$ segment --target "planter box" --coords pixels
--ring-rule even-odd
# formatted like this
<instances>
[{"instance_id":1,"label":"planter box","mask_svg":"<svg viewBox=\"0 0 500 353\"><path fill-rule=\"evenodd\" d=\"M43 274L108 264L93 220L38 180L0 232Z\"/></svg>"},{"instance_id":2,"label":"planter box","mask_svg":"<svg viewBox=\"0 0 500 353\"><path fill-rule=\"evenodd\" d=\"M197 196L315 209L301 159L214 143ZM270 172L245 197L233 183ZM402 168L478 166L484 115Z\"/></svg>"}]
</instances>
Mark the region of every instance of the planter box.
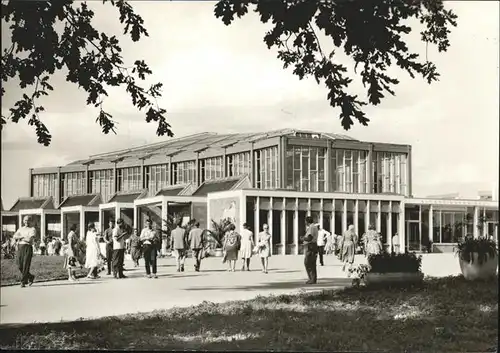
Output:
<instances>
[{"instance_id":1,"label":"planter box","mask_svg":"<svg viewBox=\"0 0 500 353\"><path fill-rule=\"evenodd\" d=\"M491 278L496 276L497 271L498 261L497 256L487 258L486 262L480 265L478 259L478 253L473 253L473 262L471 263L465 261L459 258L459 262L461 271L465 279L469 280L486 279Z\"/></svg>"},{"instance_id":2,"label":"planter box","mask_svg":"<svg viewBox=\"0 0 500 353\"><path fill-rule=\"evenodd\" d=\"M422 272L414 273L397 272L395 273L366 273L364 280L367 285L376 284L392 284L419 283L423 281L424 275Z\"/></svg>"}]
</instances>

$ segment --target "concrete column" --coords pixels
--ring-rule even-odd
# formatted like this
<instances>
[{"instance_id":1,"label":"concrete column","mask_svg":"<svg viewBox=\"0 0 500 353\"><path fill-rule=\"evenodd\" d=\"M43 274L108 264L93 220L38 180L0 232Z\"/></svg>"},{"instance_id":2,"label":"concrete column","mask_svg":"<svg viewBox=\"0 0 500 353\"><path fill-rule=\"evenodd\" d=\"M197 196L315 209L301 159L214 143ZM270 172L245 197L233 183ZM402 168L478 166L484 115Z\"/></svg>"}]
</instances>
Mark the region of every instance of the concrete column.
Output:
<instances>
[{"instance_id":1,"label":"concrete column","mask_svg":"<svg viewBox=\"0 0 500 353\"><path fill-rule=\"evenodd\" d=\"M255 188L255 174L256 172L254 167L255 167L254 145L254 143L251 143L250 156L250 172L249 176L252 188Z\"/></svg>"},{"instance_id":2,"label":"concrete column","mask_svg":"<svg viewBox=\"0 0 500 353\"><path fill-rule=\"evenodd\" d=\"M295 246L294 250L294 254L297 255L299 254L299 227L298 202L298 198L296 198L295 202L294 215L293 234L294 244Z\"/></svg>"},{"instance_id":3,"label":"concrete column","mask_svg":"<svg viewBox=\"0 0 500 353\"><path fill-rule=\"evenodd\" d=\"M283 189L286 188L287 179L287 175L288 171L287 170L286 159L287 139L285 136L281 136L280 139L280 143L278 146L278 174L280 179L279 183L279 187Z\"/></svg>"},{"instance_id":4,"label":"concrete column","mask_svg":"<svg viewBox=\"0 0 500 353\"><path fill-rule=\"evenodd\" d=\"M354 202L355 205L354 210L354 224L356 235L357 233L359 237L360 236L362 235L362 231L360 229L358 224L359 208L359 202L360 201L356 200Z\"/></svg>"},{"instance_id":5,"label":"concrete column","mask_svg":"<svg viewBox=\"0 0 500 353\"><path fill-rule=\"evenodd\" d=\"M479 224L480 210L478 206L476 206L474 207L473 224L473 236L474 238L478 238L481 235L479 229Z\"/></svg>"},{"instance_id":6,"label":"concrete column","mask_svg":"<svg viewBox=\"0 0 500 353\"><path fill-rule=\"evenodd\" d=\"M222 169L222 174L224 178L228 177L227 162L227 148L224 148L223 156Z\"/></svg>"},{"instance_id":7,"label":"concrete column","mask_svg":"<svg viewBox=\"0 0 500 353\"><path fill-rule=\"evenodd\" d=\"M280 230L281 232L280 237L280 241L282 245L282 249L281 254L284 255L286 254L286 245L287 247L286 240L286 200L284 197L283 200L282 210L280 213L280 217L281 225Z\"/></svg>"},{"instance_id":8,"label":"concrete column","mask_svg":"<svg viewBox=\"0 0 500 353\"><path fill-rule=\"evenodd\" d=\"M326 192L330 192L334 191L332 187L333 181L335 177L335 176L332 170L332 165L331 161L332 157L332 143L329 141L327 141L327 147L325 159L325 190Z\"/></svg>"},{"instance_id":9,"label":"concrete column","mask_svg":"<svg viewBox=\"0 0 500 353\"><path fill-rule=\"evenodd\" d=\"M260 218L259 220L260 212L260 198L261 197L257 196L254 210L254 240L256 244L258 240L258 235L260 231Z\"/></svg>"},{"instance_id":10,"label":"concrete column","mask_svg":"<svg viewBox=\"0 0 500 353\"><path fill-rule=\"evenodd\" d=\"M47 224L46 223L46 216L44 211L42 209L40 220L40 238L41 242L44 238L45 240Z\"/></svg>"},{"instance_id":11,"label":"concrete column","mask_svg":"<svg viewBox=\"0 0 500 353\"><path fill-rule=\"evenodd\" d=\"M373 179L372 181L373 175L372 165L373 151L373 146L371 143L369 146L366 162L366 176L367 188L366 192L368 193L372 193L374 192L373 187Z\"/></svg>"},{"instance_id":12,"label":"concrete column","mask_svg":"<svg viewBox=\"0 0 500 353\"><path fill-rule=\"evenodd\" d=\"M311 216L311 200L312 199L308 198L307 212L307 216Z\"/></svg>"},{"instance_id":13,"label":"concrete column","mask_svg":"<svg viewBox=\"0 0 500 353\"><path fill-rule=\"evenodd\" d=\"M274 198L270 197L270 208L268 211L268 219L267 221L271 235L271 245L272 243L271 250L271 254L274 255L276 254L274 249L275 247L275 245L272 240L273 238L273 233L272 235L273 230L273 226L272 228L273 222L273 199Z\"/></svg>"},{"instance_id":14,"label":"concrete column","mask_svg":"<svg viewBox=\"0 0 500 353\"><path fill-rule=\"evenodd\" d=\"M29 192L29 196L31 197L35 196L33 194L33 168L29 168L28 179L28 184L29 182L28 188Z\"/></svg>"},{"instance_id":15,"label":"concrete column","mask_svg":"<svg viewBox=\"0 0 500 353\"><path fill-rule=\"evenodd\" d=\"M320 210L319 219L319 223L322 229L323 229L324 220L323 207L323 198L321 198L320 201Z\"/></svg>"},{"instance_id":16,"label":"concrete column","mask_svg":"<svg viewBox=\"0 0 500 353\"><path fill-rule=\"evenodd\" d=\"M144 159L141 159L140 176L140 181L141 189L145 189L147 186L146 184L145 186L145 179L146 181L144 170L145 168Z\"/></svg>"},{"instance_id":17,"label":"concrete column","mask_svg":"<svg viewBox=\"0 0 500 353\"><path fill-rule=\"evenodd\" d=\"M429 212L429 225L428 229L429 239L432 243L433 241L433 234L434 230L433 223L433 205L430 205Z\"/></svg>"},{"instance_id":18,"label":"concrete column","mask_svg":"<svg viewBox=\"0 0 500 353\"><path fill-rule=\"evenodd\" d=\"M335 209L336 211L335 204L335 199L332 199L332 210L331 214L330 231L332 235L337 234L334 232L338 231L335 229Z\"/></svg>"},{"instance_id":19,"label":"concrete column","mask_svg":"<svg viewBox=\"0 0 500 353\"><path fill-rule=\"evenodd\" d=\"M56 178L56 186L55 190L54 205L57 209L58 208L61 202L61 191L62 193L61 186L61 173L60 168L59 166L57 171ZM83 190L84 192L86 191L84 190Z\"/></svg>"},{"instance_id":20,"label":"concrete column","mask_svg":"<svg viewBox=\"0 0 500 353\"><path fill-rule=\"evenodd\" d=\"M347 225L348 227L347 220L347 206L346 201L348 201L344 199L343 201L342 218L342 233L347 230Z\"/></svg>"},{"instance_id":21,"label":"concrete column","mask_svg":"<svg viewBox=\"0 0 500 353\"><path fill-rule=\"evenodd\" d=\"M381 231L381 217L382 211L381 206L381 201L372 201L378 203L377 221L376 227L376 231L380 233Z\"/></svg>"},{"instance_id":22,"label":"concrete column","mask_svg":"<svg viewBox=\"0 0 500 353\"><path fill-rule=\"evenodd\" d=\"M161 215L162 221L161 227L163 231L168 231L166 223L164 220L167 220L168 216L168 201L164 198L161 203Z\"/></svg>"},{"instance_id":23,"label":"concrete column","mask_svg":"<svg viewBox=\"0 0 500 353\"><path fill-rule=\"evenodd\" d=\"M140 234L139 228L138 215L138 206L136 205L134 205L133 210L133 228L134 228L138 229L138 233Z\"/></svg>"},{"instance_id":24,"label":"concrete column","mask_svg":"<svg viewBox=\"0 0 500 353\"><path fill-rule=\"evenodd\" d=\"M399 220L398 224L399 228L400 246L400 252L404 253L406 248L406 231L405 224L406 226L405 219L405 210L404 203L400 201L399 206L399 211L400 209L399 216Z\"/></svg>"},{"instance_id":25,"label":"concrete column","mask_svg":"<svg viewBox=\"0 0 500 353\"><path fill-rule=\"evenodd\" d=\"M407 192L404 196L411 197L412 197L412 150L411 146L408 146L407 163L406 162L407 174L406 182L407 184Z\"/></svg>"},{"instance_id":26,"label":"concrete column","mask_svg":"<svg viewBox=\"0 0 500 353\"><path fill-rule=\"evenodd\" d=\"M423 206L419 205L419 251L422 251L422 207Z\"/></svg>"},{"instance_id":27,"label":"concrete column","mask_svg":"<svg viewBox=\"0 0 500 353\"><path fill-rule=\"evenodd\" d=\"M80 224L80 228L79 226L80 232L79 236L81 241L84 241L85 239L85 212L82 210L80 210L79 214Z\"/></svg>"},{"instance_id":28,"label":"concrete column","mask_svg":"<svg viewBox=\"0 0 500 353\"><path fill-rule=\"evenodd\" d=\"M60 235L61 239L63 238L66 232L65 227L65 215L61 210L60 217L60 222L61 230Z\"/></svg>"},{"instance_id":29,"label":"concrete column","mask_svg":"<svg viewBox=\"0 0 500 353\"><path fill-rule=\"evenodd\" d=\"M392 229L392 201L389 201L389 208L387 229L389 236L389 240L390 238L389 244L392 250L392 237L394 236L394 232Z\"/></svg>"},{"instance_id":30,"label":"concrete column","mask_svg":"<svg viewBox=\"0 0 500 353\"><path fill-rule=\"evenodd\" d=\"M118 192L118 184L117 169L116 162L114 163L113 172L113 181L114 187L113 189L115 193ZM102 201L106 202L109 200L104 200Z\"/></svg>"},{"instance_id":31,"label":"concrete column","mask_svg":"<svg viewBox=\"0 0 500 353\"><path fill-rule=\"evenodd\" d=\"M200 164L199 153L198 151L196 155L195 166L195 182L194 182L196 186L199 186L201 184L200 181Z\"/></svg>"}]
</instances>

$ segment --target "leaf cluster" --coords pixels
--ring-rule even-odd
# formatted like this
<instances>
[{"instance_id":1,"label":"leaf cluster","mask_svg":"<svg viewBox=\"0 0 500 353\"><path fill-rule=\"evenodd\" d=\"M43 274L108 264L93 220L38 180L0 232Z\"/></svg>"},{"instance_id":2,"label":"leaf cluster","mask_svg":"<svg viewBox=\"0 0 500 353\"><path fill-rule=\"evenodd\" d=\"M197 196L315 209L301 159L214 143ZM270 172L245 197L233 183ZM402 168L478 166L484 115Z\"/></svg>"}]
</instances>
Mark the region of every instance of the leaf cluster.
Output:
<instances>
[{"instance_id":1,"label":"leaf cluster","mask_svg":"<svg viewBox=\"0 0 500 353\"><path fill-rule=\"evenodd\" d=\"M99 111L96 121L100 124L103 133L116 132L117 121L103 107L103 100L108 94L109 87L124 87L136 108L144 113L146 122L157 122L157 135L174 136L165 117L166 110L158 106L157 98L161 97L162 83L156 83L147 88L142 87L138 82L146 79L152 72L144 60L136 60L131 67L125 66L118 37L97 30L93 24L94 13L85 2L69 0L51 1L17 1L11 0L1 2L1 19L8 24L11 35L11 46L3 50L1 61L2 68L1 73L2 83L17 77L23 92L21 97L9 110L10 114L1 118L1 128L9 121L17 123L22 119L28 119L28 124L34 126L39 143L48 146L53 137L39 115L45 110L38 100L42 96L47 96L53 89L50 83L51 76L57 71L66 70L66 81L75 84L87 93L87 104L95 106ZM143 19L135 12L130 4L122 0L103 0L103 3L109 3L118 10L120 23L124 26L123 33L128 35L135 42L148 35ZM26 90L33 87L33 92L27 95ZM4 84L1 91L2 97L6 92Z\"/></svg>"},{"instance_id":2,"label":"leaf cluster","mask_svg":"<svg viewBox=\"0 0 500 353\"><path fill-rule=\"evenodd\" d=\"M422 41L436 45L440 52L447 50L450 44L448 37L450 26L456 26L457 16L451 11L445 9L442 0L361 0L346 1L322 0L317 1L301 0L219 0L214 9L215 15L227 25L231 24L236 17L241 18L251 10L257 13L263 23L271 23L273 27L263 38L269 48L277 48L278 52L277 56L283 62L284 68L293 67L293 73L301 79L312 76L318 84L323 83L328 91L327 99L332 107L340 108L339 118L344 129L348 130L356 121L363 125L367 125L369 121L362 109L366 104L378 105L387 93L395 95L394 86L400 82L386 73L390 66L396 66L405 71L413 78L418 74L430 83L439 79L435 64L426 59L422 62L418 54L411 52L405 41L404 35L409 34L413 29L405 23L412 19L417 20L426 28L420 32ZM352 78L348 77L346 66L335 62L337 48L343 51L355 61L355 73L360 66L359 74L367 91L368 102L348 91ZM336 49L327 54L322 48L317 32L322 32L333 44Z\"/></svg>"}]
</instances>

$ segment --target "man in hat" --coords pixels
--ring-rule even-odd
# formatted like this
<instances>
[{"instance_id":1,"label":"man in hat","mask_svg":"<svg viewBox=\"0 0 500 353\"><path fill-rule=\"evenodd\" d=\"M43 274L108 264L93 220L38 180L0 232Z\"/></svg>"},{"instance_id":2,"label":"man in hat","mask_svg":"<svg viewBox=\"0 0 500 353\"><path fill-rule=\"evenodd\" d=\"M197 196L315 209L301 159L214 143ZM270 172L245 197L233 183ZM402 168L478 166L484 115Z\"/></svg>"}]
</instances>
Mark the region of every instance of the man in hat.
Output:
<instances>
[{"instance_id":1,"label":"man in hat","mask_svg":"<svg viewBox=\"0 0 500 353\"><path fill-rule=\"evenodd\" d=\"M123 269L125 253L125 240L131 235L127 231L124 222L120 217L116 222L116 226L113 230L112 236L113 240L113 274L115 278L126 278L123 273Z\"/></svg>"},{"instance_id":2,"label":"man in hat","mask_svg":"<svg viewBox=\"0 0 500 353\"><path fill-rule=\"evenodd\" d=\"M103 238L106 244L106 251L107 273L109 275L111 275L112 268L113 248L113 230L115 227L115 223L113 219L110 219L109 224L109 228L107 228L104 232L104 236Z\"/></svg>"},{"instance_id":3,"label":"man in hat","mask_svg":"<svg viewBox=\"0 0 500 353\"><path fill-rule=\"evenodd\" d=\"M30 273L30 269L33 252L33 243L36 236L36 232L35 228L31 226L31 216L25 216L23 219L23 227L19 228L15 234L14 234L13 238L17 243L17 259L18 265L21 275L21 287L25 287L27 283L30 287L33 284L35 276Z\"/></svg>"}]
</instances>

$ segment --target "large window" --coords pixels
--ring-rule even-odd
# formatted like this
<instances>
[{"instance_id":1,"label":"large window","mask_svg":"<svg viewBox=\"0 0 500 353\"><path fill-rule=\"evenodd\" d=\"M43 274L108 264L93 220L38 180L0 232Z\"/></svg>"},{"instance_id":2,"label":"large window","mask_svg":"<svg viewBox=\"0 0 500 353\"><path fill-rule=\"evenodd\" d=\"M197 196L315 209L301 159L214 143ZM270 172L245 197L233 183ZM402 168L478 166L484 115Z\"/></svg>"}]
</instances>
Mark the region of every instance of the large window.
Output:
<instances>
[{"instance_id":1,"label":"large window","mask_svg":"<svg viewBox=\"0 0 500 353\"><path fill-rule=\"evenodd\" d=\"M195 172L196 170L195 161L187 161L183 162L172 163L172 185L186 184L191 183L195 181Z\"/></svg>"},{"instance_id":2,"label":"large window","mask_svg":"<svg viewBox=\"0 0 500 353\"><path fill-rule=\"evenodd\" d=\"M233 154L227 156L227 174L229 177L242 175L246 174L250 174L251 170L250 152L245 152L241 153Z\"/></svg>"},{"instance_id":3,"label":"large window","mask_svg":"<svg viewBox=\"0 0 500 353\"><path fill-rule=\"evenodd\" d=\"M56 194L56 190L58 186L57 183L57 174L38 174L32 176L33 190L33 197L46 197L51 196L55 198Z\"/></svg>"},{"instance_id":4,"label":"large window","mask_svg":"<svg viewBox=\"0 0 500 353\"><path fill-rule=\"evenodd\" d=\"M286 154L287 182L287 188L299 191L306 191L321 192L325 191L325 162L326 148L293 146L288 148Z\"/></svg>"},{"instance_id":5,"label":"large window","mask_svg":"<svg viewBox=\"0 0 500 353\"><path fill-rule=\"evenodd\" d=\"M433 230L434 231L433 238L433 243L455 243L462 239L469 232L472 215L468 214L466 210L461 211L434 210L433 215L433 221L434 225Z\"/></svg>"},{"instance_id":6,"label":"large window","mask_svg":"<svg viewBox=\"0 0 500 353\"><path fill-rule=\"evenodd\" d=\"M100 193L103 200L103 202L107 202L111 197L114 193L114 180L113 169L108 169L102 170L89 171L89 180L91 187L91 193Z\"/></svg>"},{"instance_id":7,"label":"large window","mask_svg":"<svg viewBox=\"0 0 500 353\"><path fill-rule=\"evenodd\" d=\"M255 165L254 172L255 184L257 188L264 189L269 189L278 188L280 179L278 173L278 150L277 146L267 148L255 151Z\"/></svg>"},{"instance_id":8,"label":"large window","mask_svg":"<svg viewBox=\"0 0 500 353\"><path fill-rule=\"evenodd\" d=\"M141 167L133 167L123 168L117 169L117 175L118 191L126 191L139 190L143 188L141 181Z\"/></svg>"},{"instance_id":9,"label":"large window","mask_svg":"<svg viewBox=\"0 0 500 353\"><path fill-rule=\"evenodd\" d=\"M224 174L223 173L223 157L221 156L217 156L219 157L215 157L207 158L203 160L203 164L204 168L203 169L204 174L202 180L205 181L205 180L218 179L223 178Z\"/></svg>"},{"instance_id":10,"label":"large window","mask_svg":"<svg viewBox=\"0 0 500 353\"><path fill-rule=\"evenodd\" d=\"M85 172L70 172L66 173L61 173L61 185L62 183L61 202L66 196L86 194L87 189L86 188L86 184L87 182L85 176Z\"/></svg>"},{"instance_id":11,"label":"large window","mask_svg":"<svg viewBox=\"0 0 500 353\"><path fill-rule=\"evenodd\" d=\"M336 149L332 150L331 163L332 172L330 178L332 179L333 191L353 193L366 193L367 189L366 180L367 182L366 172L367 174L366 161L367 151L349 150Z\"/></svg>"},{"instance_id":12,"label":"large window","mask_svg":"<svg viewBox=\"0 0 500 353\"><path fill-rule=\"evenodd\" d=\"M144 174L145 176L145 184L148 188L149 196L153 196L160 190L165 187L169 185L170 174L169 171L168 164L162 164L156 165L146 166Z\"/></svg>"},{"instance_id":13,"label":"large window","mask_svg":"<svg viewBox=\"0 0 500 353\"><path fill-rule=\"evenodd\" d=\"M376 152L373 152L372 161L372 185L374 193L396 193L405 195L407 192L407 159L406 154L402 153Z\"/></svg>"}]
</instances>

